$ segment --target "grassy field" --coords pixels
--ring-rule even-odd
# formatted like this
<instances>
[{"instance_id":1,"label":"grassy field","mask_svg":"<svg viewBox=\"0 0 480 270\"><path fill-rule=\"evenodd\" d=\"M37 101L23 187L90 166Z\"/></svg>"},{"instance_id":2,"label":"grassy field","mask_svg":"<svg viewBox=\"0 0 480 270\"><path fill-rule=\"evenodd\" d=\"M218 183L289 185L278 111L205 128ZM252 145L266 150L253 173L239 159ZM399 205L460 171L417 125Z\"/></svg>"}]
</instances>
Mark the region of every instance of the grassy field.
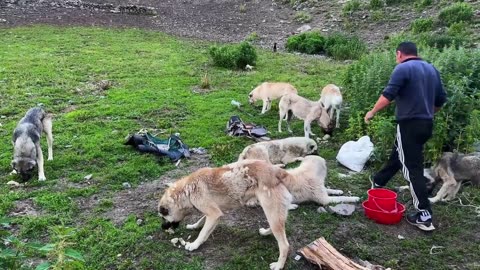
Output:
<instances>
[{"instance_id":1,"label":"grassy field","mask_svg":"<svg viewBox=\"0 0 480 270\"><path fill-rule=\"evenodd\" d=\"M172 180L200 166L192 161L183 161L179 167L150 155L142 155L123 145L126 136L143 128L156 129L160 137L178 132L189 147L204 147L209 151L211 165L220 165L234 161L243 148L251 142L247 139L227 137L223 131L230 116L237 114L245 121L265 125L273 138L287 137L287 133L277 133L276 126L278 117L276 103L266 115L259 116L260 108L247 106L247 94L259 83L265 81L288 81L295 85L302 96L317 100L321 88L328 83L340 84L346 64L310 57L260 51L257 65L253 72L233 71L211 67L207 54L209 43L178 39L156 32L120 29L29 27L0 30L0 176L0 217L8 217L10 226L3 228L3 234L13 234L25 242L58 243L58 233L50 228L58 225L75 228L75 233L69 237L72 247L82 253L85 260L84 269L265 269L279 255L274 237L259 237L257 227L267 224L259 209L246 210L218 226L210 239L197 251L189 252L173 247L169 240L174 237L196 237L197 233L180 229L174 236L166 235L160 228L161 223L154 206L160 188L146 189L149 184ZM353 216L346 218L328 214L317 214L317 205L307 204L290 213L286 231L293 250L285 269L315 269L306 262L293 260L295 251L321 236L349 257L366 260L396 269L480 269L480 218L474 206L463 207L457 202L434 205L436 232L425 234L407 225L405 221L393 226L382 226L367 220L360 209ZM45 162L46 182L31 181L19 188L7 186L7 181L19 179L9 175L12 155L11 136L15 125L27 109L41 102L54 116L54 161ZM329 185L365 198L368 187L367 172L342 179L337 174L346 172L333 161L341 143L341 136L335 136L331 142L320 146L319 154L329 160ZM466 186L459 196L464 203L480 206L480 191ZM46 260L57 260L29 250L23 260L27 270ZM203 76L207 70L212 89L201 93L197 91ZM301 136L303 123L297 120L292 127L295 135ZM232 99L240 101L247 113L239 111L229 104ZM105 91L97 86L101 80L108 80L113 85ZM115 211L120 209L125 217L120 223L115 218ZM148 203L148 207L128 207L138 202ZM400 201L409 202L409 194L400 194ZM431 246L442 246L434 254L430 254ZM93 179L87 182L83 177L93 173ZM129 182L133 188L126 190L122 185ZM319 127L314 127L314 133L321 134ZM399 179L391 185L402 184Z\"/></svg>"}]
</instances>

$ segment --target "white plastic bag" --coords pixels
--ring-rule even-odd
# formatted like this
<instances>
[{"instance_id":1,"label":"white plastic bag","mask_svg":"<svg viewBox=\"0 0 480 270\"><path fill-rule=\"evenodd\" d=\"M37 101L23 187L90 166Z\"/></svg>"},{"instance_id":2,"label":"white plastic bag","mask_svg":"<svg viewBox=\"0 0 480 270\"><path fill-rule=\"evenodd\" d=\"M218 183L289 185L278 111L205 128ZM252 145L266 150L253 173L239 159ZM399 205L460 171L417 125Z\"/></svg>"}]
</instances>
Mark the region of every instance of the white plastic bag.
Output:
<instances>
[{"instance_id":1,"label":"white plastic bag","mask_svg":"<svg viewBox=\"0 0 480 270\"><path fill-rule=\"evenodd\" d=\"M356 172L360 172L363 168L365 164L368 160L373 151L374 145L370 140L369 136L364 136L356 141L349 141L343 144L340 149L336 157L337 161L347 168Z\"/></svg>"}]
</instances>

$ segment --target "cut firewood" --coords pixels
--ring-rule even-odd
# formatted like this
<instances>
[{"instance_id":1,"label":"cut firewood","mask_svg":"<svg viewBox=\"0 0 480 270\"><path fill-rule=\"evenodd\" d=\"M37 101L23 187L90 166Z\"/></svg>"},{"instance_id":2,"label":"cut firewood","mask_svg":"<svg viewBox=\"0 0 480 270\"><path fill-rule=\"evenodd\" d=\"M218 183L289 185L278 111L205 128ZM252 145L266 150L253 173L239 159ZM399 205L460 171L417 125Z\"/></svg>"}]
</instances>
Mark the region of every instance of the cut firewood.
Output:
<instances>
[{"instance_id":1,"label":"cut firewood","mask_svg":"<svg viewBox=\"0 0 480 270\"><path fill-rule=\"evenodd\" d=\"M350 259L344 256L340 253L332 246L324 239L326 238L321 237L298 251L311 263L317 264L321 269L336 270L368 270L372 269L360 265L356 263ZM375 269L384 269L383 267L379 266L380 267Z\"/></svg>"}]
</instances>

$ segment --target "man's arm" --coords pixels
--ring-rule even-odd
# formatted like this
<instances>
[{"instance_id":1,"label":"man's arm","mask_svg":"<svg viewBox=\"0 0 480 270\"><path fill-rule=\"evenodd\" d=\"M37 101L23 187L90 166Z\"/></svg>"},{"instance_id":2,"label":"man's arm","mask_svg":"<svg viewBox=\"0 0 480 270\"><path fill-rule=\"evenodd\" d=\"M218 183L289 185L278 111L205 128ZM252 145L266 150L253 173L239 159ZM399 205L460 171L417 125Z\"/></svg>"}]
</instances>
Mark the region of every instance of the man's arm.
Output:
<instances>
[{"instance_id":1,"label":"man's arm","mask_svg":"<svg viewBox=\"0 0 480 270\"><path fill-rule=\"evenodd\" d=\"M367 124L371 118L372 119L375 114L379 111L386 107L390 104L390 100L388 99L382 94L377 101L373 108L373 109L368 112L367 113L364 119Z\"/></svg>"}]
</instances>

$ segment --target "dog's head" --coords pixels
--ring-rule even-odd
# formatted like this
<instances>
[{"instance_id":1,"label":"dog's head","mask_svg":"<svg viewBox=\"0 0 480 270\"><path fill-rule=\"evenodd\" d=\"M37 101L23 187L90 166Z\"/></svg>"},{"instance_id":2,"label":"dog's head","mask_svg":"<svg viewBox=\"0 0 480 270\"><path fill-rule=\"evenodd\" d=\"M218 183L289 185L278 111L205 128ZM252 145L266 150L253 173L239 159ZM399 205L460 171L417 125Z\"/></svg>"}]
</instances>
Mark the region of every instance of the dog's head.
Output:
<instances>
[{"instance_id":1,"label":"dog's head","mask_svg":"<svg viewBox=\"0 0 480 270\"><path fill-rule=\"evenodd\" d=\"M305 154L307 154L307 155L316 153L318 147L316 142L312 139L309 138L306 143L305 146Z\"/></svg>"},{"instance_id":2,"label":"dog's head","mask_svg":"<svg viewBox=\"0 0 480 270\"><path fill-rule=\"evenodd\" d=\"M167 189L162 197L159 202L158 207L158 214L162 217L164 221L162 225L162 230L167 230L171 228L176 229L187 214L186 208L181 207L182 202L178 201L184 198L176 194L175 186L172 186Z\"/></svg>"},{"instance_id":3,"label":"dog's head","mask_svg":"<svg viewBox=\"0 0 480 270\"><path fill-rule=\"evenodd\" d=\"M433 191L441 179L437 176L434 169L424 169L424 176L427 180L426 185L428 194L431 195L433 194Z\"/></svg>"},{"instance_id":4,"label":"dog's head","mask_svg":"<svg viewBox=\"0 0 480 270\"><path fill-rule=\"evenodd\" d=\"M12 168L20 175L23 181L27 181L32 178L34 171L35 168L37 164L35 159L27 158L15 158L11 163Z\"/></svg>"},{"instance_id":5,"label":"dog's head","mask_svg":"<svg viewBox=\"0 0 480 270\"><path fill-rule=\"evenodd\" d=\"M256 102L256 98L254 93L255 89L251 91L248 95L248 100L250 104L254 104Z\"/></svg>"}]
</instances>

